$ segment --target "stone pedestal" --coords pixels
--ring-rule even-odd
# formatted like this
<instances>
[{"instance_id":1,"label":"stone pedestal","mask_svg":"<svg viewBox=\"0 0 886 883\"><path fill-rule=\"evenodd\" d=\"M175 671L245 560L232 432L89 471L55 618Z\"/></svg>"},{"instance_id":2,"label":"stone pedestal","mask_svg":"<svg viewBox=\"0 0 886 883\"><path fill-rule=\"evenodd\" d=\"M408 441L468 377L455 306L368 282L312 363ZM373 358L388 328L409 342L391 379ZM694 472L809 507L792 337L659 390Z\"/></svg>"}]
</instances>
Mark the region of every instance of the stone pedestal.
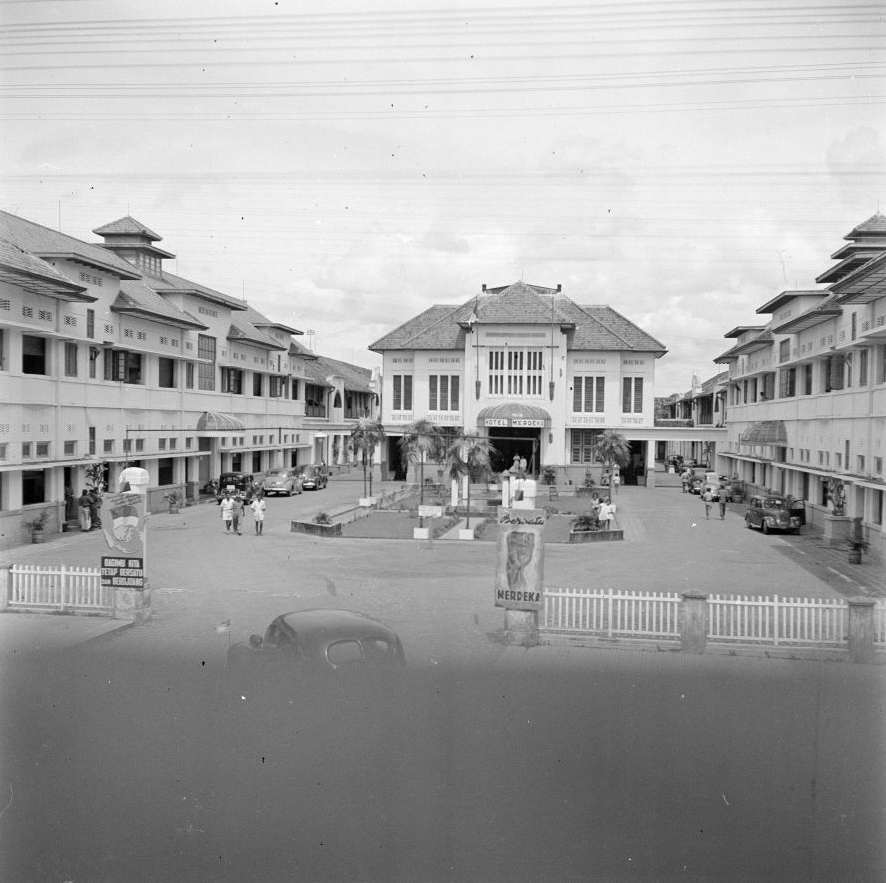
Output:
<instances>
[{"instance_id":1,"label":"stone pedestal","mask_svg":"<svg viewBox=\"0 0 886 883\"><path fill-rule=\"evenodd\" d=\"M539 642L538 621L538 611L529 611L505 609L505 641L510 645L529 647L537 646Z\"/></svg>"},{"instance_id":2,"label":"stone pedestal","mask_svg":"<svg viewBox=\"0 0 886 883\"><path fill-rule=\"evenodd\" d=\"M829 513L824 516L823 521L823 539L825 543L831 546L838 546L843 545L848 541L850 528L852 520L849 516L837 516Z\"/></svg>"},{"instance_id":3,"label":"stone pedestal","mask_svg":"<svg viewBox=\"0 0 886 883\"><path fill-rule=\"evenodd\" d=\"M683 604L683 619L681 633L681 648L683 652L701 654L706 650L707 630L707 618L708 614L707 603L708 594L698 592L688 592L682 594Z\"/></svg>"},{"instance_id":4,"label":"stone pedestal","mask_svg":"<svg viewBox=\"0 0 886 883\"><path fill-rule=\"evenodd\" d=\"M425 539L429 539L430 531L428 527L417 527L413 529L413 538L418 540Z\"/></svg>"},{"instance_id":5,"label":"stone pedestal","mask_svg":"<svg viewBox=\"0 0 886 883\"><path fill-rule=\"evenodd\" d=\"M144 622L152 616L151 595L151 588L139 589L116 587L115 592L115 607L114 618L136 622Z\"/></svg>"}]
</instances>

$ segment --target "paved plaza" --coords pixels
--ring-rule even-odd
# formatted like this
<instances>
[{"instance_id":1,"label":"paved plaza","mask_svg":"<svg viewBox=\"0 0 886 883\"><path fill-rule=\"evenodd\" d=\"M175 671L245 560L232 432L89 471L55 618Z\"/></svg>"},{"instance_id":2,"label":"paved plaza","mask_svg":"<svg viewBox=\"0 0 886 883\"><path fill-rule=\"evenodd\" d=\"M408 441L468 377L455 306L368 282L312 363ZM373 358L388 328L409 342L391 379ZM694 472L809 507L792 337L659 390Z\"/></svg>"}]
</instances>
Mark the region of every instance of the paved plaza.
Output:
<instances>
[{"instance_id":1,"label":"paved plaza","mask_svg":"<svg viewBox=\"0 0 886 883\"><path fill-rule=\"evenodd\" d=\"M223 655L229 635L217 636L216 625L229 621L234 640L260 630L278 613L305 607L347 606L383 620L401 633L413 663L493 661L502 653L503 610L493 607L492 594L496 549L493 541L320 538L289 532L290 519L307 520L319 511L337 512L352 506L363 491L359 474L334 477L327 491L269 499L264 536L256 537L248 517L241 536L225 534L217 507L211 502L185 508L179 515L160 513L150 516L147 570L152 589L154 617L146 624L127 630L118 641L143 652L178 652L184 647L214 659ZM699 590L711 593L800 597L886 597L886 580L880 568L870 564L848 565L844 551L829 549L813 534L765 536L744 527L742 506L731 504L722 522L715 506L708 521L701 500L674 487L625 487L616 498L618 520L625 533L625 542L573 546L550 542L545 551L545 585L668 592ZM28 616L0 615L0 629L5 645L41 646L49 642L74 643L118 627L119 623L87 617ZM99 532L65 534L46 544L9 547L2 554L6 562L97 567L107 548ZM558 507L580 511L586 501L563 494ZM394 488L394 483L385 483L375 491Z\"/></svg>"}]
</instances>

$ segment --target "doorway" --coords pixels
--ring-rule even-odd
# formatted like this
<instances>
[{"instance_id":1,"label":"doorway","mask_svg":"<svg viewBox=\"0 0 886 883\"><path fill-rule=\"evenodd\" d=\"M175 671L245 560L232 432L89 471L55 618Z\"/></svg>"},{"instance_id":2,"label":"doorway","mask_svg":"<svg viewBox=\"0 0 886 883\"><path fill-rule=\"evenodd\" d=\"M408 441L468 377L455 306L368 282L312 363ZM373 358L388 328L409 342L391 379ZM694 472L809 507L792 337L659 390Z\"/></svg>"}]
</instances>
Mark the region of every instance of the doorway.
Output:
<instances>
[{"instance_id":1,"label":"doorway","mask_svg":"<svg viewBox=\"0 0 886 883\"><path fill-rule=\"evenodd\" d=\"M527 475L537 476L539 471L539 457L540 429L536 428L490 427L488 431L490 441L495 450L490 459L493 472L499 474L510 468L514 461L514 457L525 458L527 465Z\"/></svg>"}]
</instances>

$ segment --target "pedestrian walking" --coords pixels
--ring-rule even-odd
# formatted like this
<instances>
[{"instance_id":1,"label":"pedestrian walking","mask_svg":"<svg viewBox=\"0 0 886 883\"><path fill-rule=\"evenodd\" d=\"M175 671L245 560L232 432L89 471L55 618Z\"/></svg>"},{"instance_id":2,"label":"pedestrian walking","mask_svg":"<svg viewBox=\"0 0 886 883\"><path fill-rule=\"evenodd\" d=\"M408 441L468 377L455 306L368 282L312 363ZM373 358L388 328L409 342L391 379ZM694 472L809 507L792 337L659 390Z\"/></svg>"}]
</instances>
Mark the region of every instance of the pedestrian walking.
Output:
<instances>
[{"instance_id":1,"label":"pedestrian walking","mask_svg":"<svg viewBox=\"0 0 886 883\"><path fill-rule=\"evenodd\" d=\"M620 471L615 471L613 475L613 483L616 495L618 494L621 481Z\"/></svg>"},{"instance_id":2,"label":"pedestrian walking","mask_svg":"<svg viewBox=\"0 0 886 883\"><path fill-rule=\"evenodd\" d=\"M720 484L718 491L718 498L720 513L720 519L725 520L727 496L727 490L725 484Z\"/></svg>"},{"instance_id":3,"label":"pedestrian walking","mask_svg":"<svg viewBox=\"0 0 886 883\"><path fill-rule=\"evenodd\" d=\"M682 494L688 493L689 481L689 476L688 471L684 471L681 475Z\"/></svg>"},{"instance_id":4,"label":"pedestrian walking","mask_svg":"<svg viewBox=\"0 0 886 883\"><path fill-rule=\"evenodd\" d=\"M250 506L254 521L256 535L262 535L266 506L264 499L260 496L256 496Z\"/></svg>"},{"instance_id":5,"label":"pedestrian walking","mask_svg":"<svg viewBox=\"0 0 886 883\"><path fill-rule=\"evenodd\" d=\"M233 496L231 513L232 517L232 529L237 535L241 535L240 525L244 512L244 503L240 495Z\"/></svg>"},{"instance_id":6,"label":"pedestrian walking","mask_svg":"<svg viewBox=\"0 0 886 883\"><path fill-rule=\"evenodd\" d=\"M231 531L233 520L233 515L234 501L230 491L226 491L220 502L220 514L227 532Z\"/></svg>"},{"instance_id":7,"label":"pedestrian walking","mask_svg":"<svg viewBox=\"0 0 886 883\"><path fill-rule=\"evenodd\" d=\"M710 512L713 500L713 496L710 490L706 489L703 495L704 506L705 506L706 519L709 520L710 516Z\"/></svg>"},{"instance_id":8,"label":"pedestrian walking","mask_svg":"<svg viewBox=\"0 0 886 883\"><path fill-rule=\"evenodd\" d=\"M85 488L77 501L79 521L79 526L81 531L86 532L91 529L91 503L88 492Z\"/></svg>"}]
</instances>

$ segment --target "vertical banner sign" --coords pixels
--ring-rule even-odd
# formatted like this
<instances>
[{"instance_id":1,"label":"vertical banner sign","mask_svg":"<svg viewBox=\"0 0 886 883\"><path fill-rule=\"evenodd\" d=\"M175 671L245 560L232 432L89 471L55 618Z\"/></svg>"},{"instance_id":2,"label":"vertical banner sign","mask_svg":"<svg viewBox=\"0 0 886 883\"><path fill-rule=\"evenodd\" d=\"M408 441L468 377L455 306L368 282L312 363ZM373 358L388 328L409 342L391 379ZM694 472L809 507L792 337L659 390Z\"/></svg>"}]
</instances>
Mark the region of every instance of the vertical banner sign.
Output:
<instances>
[{"instance_id":1,"label":"vertical banner sign","mask_svg":"<svg viewBox=\"0 0 886 883\"><path fill-rule=\"evenodd\" d=\"M532 611L541 609L543 600L544 550L543 532L546 521L544 509L499 509L498 523L501 529L498 544L494 596L495 606L511 609Z\"/></svg>"}]
</instances>

